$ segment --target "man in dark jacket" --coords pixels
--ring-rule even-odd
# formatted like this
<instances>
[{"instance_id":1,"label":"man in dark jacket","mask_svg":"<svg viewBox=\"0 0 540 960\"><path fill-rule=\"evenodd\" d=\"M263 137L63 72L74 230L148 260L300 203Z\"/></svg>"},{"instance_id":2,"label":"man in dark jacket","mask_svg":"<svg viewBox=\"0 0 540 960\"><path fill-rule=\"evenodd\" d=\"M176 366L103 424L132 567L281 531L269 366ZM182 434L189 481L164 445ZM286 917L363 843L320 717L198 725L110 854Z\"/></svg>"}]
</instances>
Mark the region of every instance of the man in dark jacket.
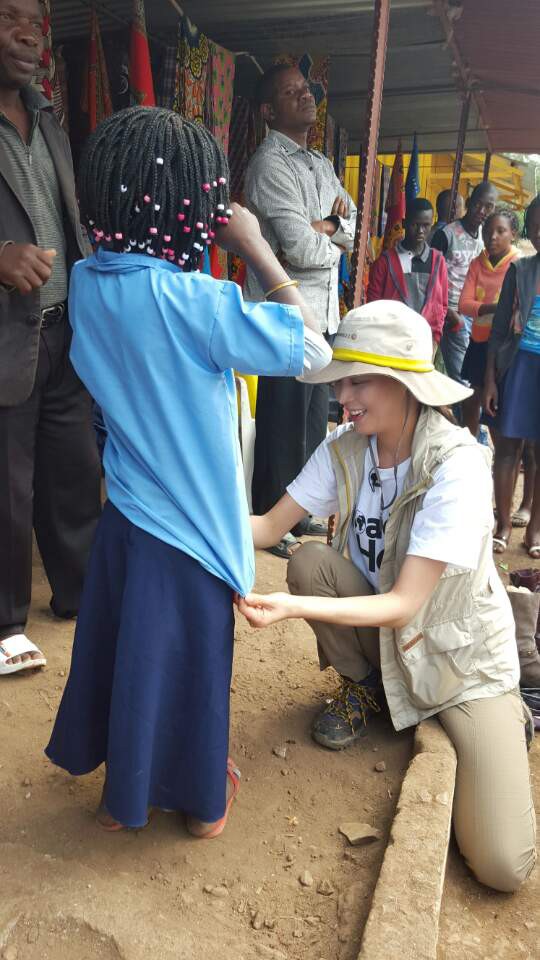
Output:
<instances>
[{"instance_id":1,"label":"man in dark jacket","mask_svg":"<svg viewBox=\"0 0 540 960\"><path fill-rule=\"evenodd\" d=\"M30 85L42 52L42 16L38 0L0 0L0 676L45 663L43 655L24 635L31 593L33 527L51 587L53 613L64 618L76 616L87 557L100 509L100 467L91 422L90 400L69 362L70 329L67 317L68 274L72 263L86 254L80 227L69 144L48 103Z\"/></svg>"}]
</instances>

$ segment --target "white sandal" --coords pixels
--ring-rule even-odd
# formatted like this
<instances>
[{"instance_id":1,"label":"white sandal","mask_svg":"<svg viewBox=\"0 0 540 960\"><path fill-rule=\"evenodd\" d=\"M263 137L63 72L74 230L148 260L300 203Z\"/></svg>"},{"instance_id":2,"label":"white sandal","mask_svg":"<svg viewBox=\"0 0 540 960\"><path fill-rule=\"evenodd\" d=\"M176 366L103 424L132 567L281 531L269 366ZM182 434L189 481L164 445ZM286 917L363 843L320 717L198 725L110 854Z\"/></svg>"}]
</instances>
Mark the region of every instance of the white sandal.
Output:
<instances>
[{"instance_id":1,"label":"white sandal","mask_svg":"<svg viewBox=\"0 0 540 960\"><path fill-rule=\"evenodd\" d=\"M23 634L19 634L5 638L0 641L0 676L14 673L28 669L33 669L45 666L47 662L39 648ZM32 653L36 653L41 654L39 658L25 660L14 663L8 663L12 658Z\"/></svg>"}]
</instances>

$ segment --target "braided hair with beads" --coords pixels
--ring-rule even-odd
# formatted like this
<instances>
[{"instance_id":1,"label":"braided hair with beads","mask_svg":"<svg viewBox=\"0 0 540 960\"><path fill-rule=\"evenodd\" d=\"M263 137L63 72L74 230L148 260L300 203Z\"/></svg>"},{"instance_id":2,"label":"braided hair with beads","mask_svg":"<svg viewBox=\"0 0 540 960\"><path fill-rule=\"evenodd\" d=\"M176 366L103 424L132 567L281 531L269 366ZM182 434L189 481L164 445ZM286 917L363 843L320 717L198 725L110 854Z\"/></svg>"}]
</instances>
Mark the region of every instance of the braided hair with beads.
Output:
<instances>
[{"instance_id":1,"label":"braided hair with beads","mask_svg":"<svg viewBox=\"0 0 540 960\"><path fill-rule=\"evenodd\" d=\"M143 253L173 262L187 271L197 269L204 249L215 237L215 226L227 223L230 217L227 161L219 144L204 126L188 121L171 111L161 108L131 107L106 118L89 137L82 156L79 177L79 188L81 211L94 247L121 253Z\"/></svg>"}]
</instances>

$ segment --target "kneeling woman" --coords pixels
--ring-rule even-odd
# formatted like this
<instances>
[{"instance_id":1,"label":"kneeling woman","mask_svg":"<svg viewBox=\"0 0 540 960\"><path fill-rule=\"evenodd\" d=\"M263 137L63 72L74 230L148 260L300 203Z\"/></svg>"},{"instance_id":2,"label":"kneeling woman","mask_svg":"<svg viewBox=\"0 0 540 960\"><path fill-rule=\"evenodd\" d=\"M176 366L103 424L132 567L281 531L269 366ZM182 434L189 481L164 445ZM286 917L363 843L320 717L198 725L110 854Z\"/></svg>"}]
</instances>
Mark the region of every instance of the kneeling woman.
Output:
<instances>
[{"instance_id":1,"label":"kneeling woman","mask_svg":"<svg viewBox=\"0 0 540 960\"><path fill-rule=\"evenodd\" d=\"M492 494L489 455L466 430L456 427L439 408L463 400L471 391L433 370L430 328L423 318L398 302L378 301L348 313L337 334L332 364L312 379L333 382L336 396L348 411L349 420L326 439L276 506L264 516L252 518L255 546L266 548L309 513L320 516L339 514L332 548L312 541L301 548L288 565L289 594L249 595L237 603L251 625L260 627L288 618L305 618L314 629L322 669L332 664L343 678L338 695L314 721L313 735L321 744L339 750L363 734L371 711L380 709L383 688L395 729L400 730L436 714L456 749L458 764L454 809L455 834L464 857L480 881L501 891L513 891L527 878L535 862L534 810L532 804L514 625L510 605L492 558Z\"/></svg>"}]
</instances>

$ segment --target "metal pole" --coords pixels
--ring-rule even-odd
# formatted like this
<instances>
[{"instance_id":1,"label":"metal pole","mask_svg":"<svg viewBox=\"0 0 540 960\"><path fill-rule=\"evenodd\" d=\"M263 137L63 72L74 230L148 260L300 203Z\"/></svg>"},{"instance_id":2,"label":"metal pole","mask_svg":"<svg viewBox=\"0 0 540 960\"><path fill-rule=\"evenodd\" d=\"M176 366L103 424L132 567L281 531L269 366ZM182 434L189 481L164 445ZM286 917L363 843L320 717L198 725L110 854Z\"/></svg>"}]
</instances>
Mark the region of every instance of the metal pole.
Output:
<instances>
[{"instance_id":1,"label":"metal pole","mask_svg":"<svg viewBox=\"0 0 540 960\"><path fill-rule=\"evenodd\" d=\"M351 306L359 306L363 300L363 277L369 234L375 175L386 56L390 8L390 0L375 0L370 72L364 127L359 184L358 210L354 245L351 268Z\"/></svg>"},{"instance_id":2,"label":"metal pole","mask_svg":"<svg viewBox=\"0 0 540 960\"><path fill-rule=\"evenodd\" d=\"M489 177L492 155L491 151L486 151L485 158L483 173L483 181L488 181Z\"/></svg>"},{"instance_id":3,"label":"metal pole","mask_svg":"<svg viewBox=\"0 0 540 960\"><path fill-rule=\"evenodd\" d=\"M471 99L471 92L467 91L464 97L461 113L459 130L454 165L452 182L451 187L451 194L449 216L449 222L455 218L456 203L460 177L462 167L468 121Z\"/></svg>"}]
</instances>

